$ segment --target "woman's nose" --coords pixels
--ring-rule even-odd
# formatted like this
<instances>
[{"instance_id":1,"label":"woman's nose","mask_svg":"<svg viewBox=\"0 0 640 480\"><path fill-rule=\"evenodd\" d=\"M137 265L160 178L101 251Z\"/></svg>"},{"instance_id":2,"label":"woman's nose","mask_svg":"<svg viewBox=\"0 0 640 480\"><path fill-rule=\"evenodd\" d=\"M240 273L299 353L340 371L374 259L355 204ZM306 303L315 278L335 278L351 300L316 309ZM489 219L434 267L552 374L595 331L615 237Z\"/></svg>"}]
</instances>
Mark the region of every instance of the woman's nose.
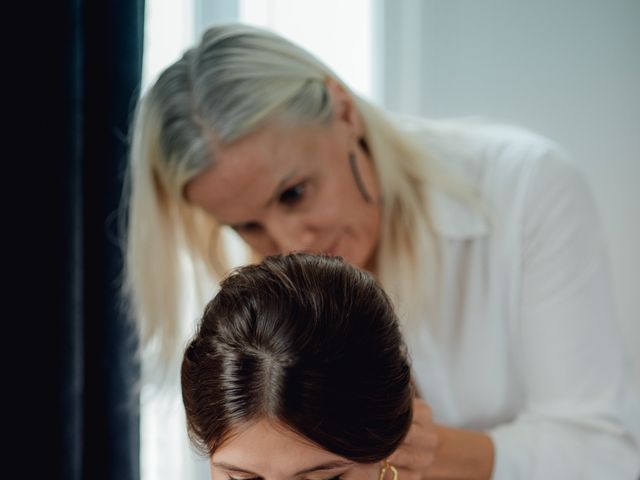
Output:
<instances>
[{"instance_id":1,"label":"woman's nose","mask_svg":"<svg viewBox=\"0 0 640 480\"><path fill-rule=\"evenodd\" d=\"M312 222L301 216L292 216L284 217L273 218L265 227L270 237L280 253L285 254L292 252L309 252L318 248L317 241L318 236L317 231Z\"/></svg>"}]
</instances>

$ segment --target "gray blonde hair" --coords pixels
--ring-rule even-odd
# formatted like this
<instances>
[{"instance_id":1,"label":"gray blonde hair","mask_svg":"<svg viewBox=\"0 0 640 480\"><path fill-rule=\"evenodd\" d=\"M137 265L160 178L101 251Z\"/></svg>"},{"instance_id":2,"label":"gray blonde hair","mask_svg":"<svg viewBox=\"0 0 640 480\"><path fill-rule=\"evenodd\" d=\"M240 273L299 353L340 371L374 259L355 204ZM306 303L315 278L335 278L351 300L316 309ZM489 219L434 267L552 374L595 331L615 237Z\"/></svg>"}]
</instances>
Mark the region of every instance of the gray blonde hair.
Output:
<instances>
[{"instance_id":1,"label":"gray blonde hair","mask_svg":"<svg viewBox=\"0 0 640 480\"><path fill-rule=\"evenodd\" d=\"M162 367L175 364L181 347L191 330L187 312L199 310L216 284L229 269L228 255L220 241L222 228L211 218L185 201L183 191L186 184L216 161L215 149L258 130L267 123L283 119L320 123L329 122L334 116L325 82L328 76L339 82L352 96L364 127L366 141L377 172L382 194L382 227L376 255L376 275L401 311L410 316L418 298L425 299L426 284L435 284L433 274L437 264L437 249L427 205L426 188L433 184L464 194L464 188L446 175L437 162L395 127L384 112L354 93L326 66L306 51L272 32L239 24L211 26L198 44L165 70L139 102L133 127L129 171L128 233L126 247L125 293L130 300L133 315L138 322L142 347L156 353Z\"/></svg>"}]
</instances>

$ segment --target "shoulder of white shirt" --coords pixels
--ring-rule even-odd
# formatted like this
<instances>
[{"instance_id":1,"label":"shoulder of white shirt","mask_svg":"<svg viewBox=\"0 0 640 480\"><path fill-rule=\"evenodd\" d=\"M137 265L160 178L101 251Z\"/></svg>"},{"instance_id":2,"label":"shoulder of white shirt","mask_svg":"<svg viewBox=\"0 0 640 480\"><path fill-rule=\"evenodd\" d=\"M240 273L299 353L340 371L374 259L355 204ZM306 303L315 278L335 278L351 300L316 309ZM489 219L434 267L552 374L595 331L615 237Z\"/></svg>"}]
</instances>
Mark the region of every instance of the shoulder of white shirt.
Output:
<instances>
[{"instance_id":1,"label":"shoulder of white shirt","mask_svg":"<svg viewBox=\"0 0 640 480\"><path fill-rule=\"evenodd\" d=\"M563 162L568 158L561 146L552 140L534 131L517 125L493 121L478 117L470 117L447 119L433 119L393 114L392 118L400 130L408 134L449 170L452 175L457 175L481 192L483 179L491 172L499 169L505 178L514 177L551 152ZM443 190L431 189L428 194L433 221L437 233L447 238L459 239L484 237L489 234L491 230L490 221L483 210Z\"/></svg>"}]
</instances>

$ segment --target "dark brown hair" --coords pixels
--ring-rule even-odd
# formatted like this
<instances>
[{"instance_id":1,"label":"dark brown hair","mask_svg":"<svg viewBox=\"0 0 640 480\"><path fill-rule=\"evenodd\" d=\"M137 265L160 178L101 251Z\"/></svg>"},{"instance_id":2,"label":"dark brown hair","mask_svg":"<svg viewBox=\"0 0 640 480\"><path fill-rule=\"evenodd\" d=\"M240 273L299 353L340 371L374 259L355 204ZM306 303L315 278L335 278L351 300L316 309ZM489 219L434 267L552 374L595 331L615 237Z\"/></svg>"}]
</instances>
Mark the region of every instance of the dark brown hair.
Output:
<instances>
[{"instance_id":1,"label":"dark brown hair","mask_svg":"<svg viewBox=\"0 0 640 480\"><path fill-rule=\"evenodd\" d=\"M222 282L220 291L206 307L198 330L185 351L181 371L182 393L191 440L202 452L210 456L226 440L233 429L264 418L275 420L328 451L360 463L376 462L389 456L398 446L408 431L412 415L412 391L409 362L394 310L388 298L372 276L349 265L338 258L305 254L267 257L259 264L238 268Z\"/></svg>"}]
</instances>

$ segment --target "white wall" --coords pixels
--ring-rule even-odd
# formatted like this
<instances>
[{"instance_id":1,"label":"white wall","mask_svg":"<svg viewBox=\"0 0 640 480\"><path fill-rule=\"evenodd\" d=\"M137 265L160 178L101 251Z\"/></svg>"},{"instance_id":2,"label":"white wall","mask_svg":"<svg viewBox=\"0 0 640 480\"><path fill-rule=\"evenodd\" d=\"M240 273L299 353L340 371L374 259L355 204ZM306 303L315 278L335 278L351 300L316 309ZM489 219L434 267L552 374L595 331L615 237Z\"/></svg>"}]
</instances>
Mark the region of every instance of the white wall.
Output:
<instances>
[{"instance_id":1,"label":"white wall","mask_svg":"<svg viewBox=\"0 0 640 480\"><path fill-rule=\"evenodd\" d=\"M436 117L483 115L529 127L562 143L581 164L593 188L603 221L609 246L620 323L629 347L633 351L638 373L640 369L640 0L378 0L385 22L385 79L383 91L384 102L390 109ZM417 72L419 79L406 77Z\"/></svg>"}]
</instances>

